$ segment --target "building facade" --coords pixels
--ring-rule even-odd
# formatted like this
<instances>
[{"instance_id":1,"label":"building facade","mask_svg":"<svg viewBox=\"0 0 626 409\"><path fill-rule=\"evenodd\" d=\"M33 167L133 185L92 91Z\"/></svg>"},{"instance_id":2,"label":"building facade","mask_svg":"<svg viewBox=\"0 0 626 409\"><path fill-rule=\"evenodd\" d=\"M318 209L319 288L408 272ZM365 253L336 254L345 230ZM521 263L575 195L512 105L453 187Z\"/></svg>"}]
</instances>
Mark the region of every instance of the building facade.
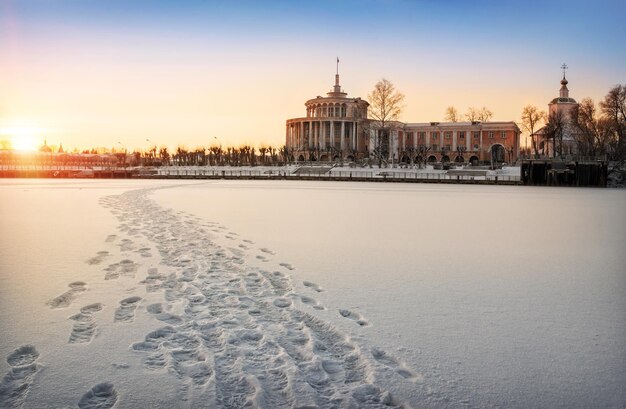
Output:
<instances>
[{"instance_id":1,"label":"building facade","mask_svg":"<svg viewBox=\"0 0 626 409\"><path fill-rule=\"evenodd\" d=\"M513 162L518 160L521 130L514 122L451 122L405 123L397 121L389 122L383 131L377 122L368 118L368 102L360 98L352 98L342 91L339 82L339 75L336 74L334 88L324 97L318 96L305 102L306 116L286 120L286 147L292 159L299 162L306 161L316 162L351 161L367 158L372 158L392 163L447 162L467 163L492 162Z\"/></svg>"}]
</instances>

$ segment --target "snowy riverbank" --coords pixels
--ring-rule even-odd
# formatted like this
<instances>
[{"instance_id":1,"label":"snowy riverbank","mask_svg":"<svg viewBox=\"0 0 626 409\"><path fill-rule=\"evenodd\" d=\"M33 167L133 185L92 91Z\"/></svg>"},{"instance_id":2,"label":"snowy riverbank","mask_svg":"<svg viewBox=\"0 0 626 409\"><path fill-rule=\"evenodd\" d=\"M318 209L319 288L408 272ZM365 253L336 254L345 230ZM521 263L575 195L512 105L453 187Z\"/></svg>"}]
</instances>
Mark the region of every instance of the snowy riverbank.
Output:
<instances>
[{"instance_id":1,"label":"snowy riverbank","mask_svg":"<svg viewBox=\"0 0 626 409\"><path fill-rule=\"evenodd\" d=\"M624 191L510 187L307 182L236 181L74 180L8 180L0 185L2 197L0 261L0 355L8 359L1 362L0 406L108 408L239 407L245 404L268 408L310 406L325 407L619 407L624 405L625 302L623 241L626 224L622 211L626 202ZM592 218L578 216L592 207Z\"/></svg>"}]
</instances>

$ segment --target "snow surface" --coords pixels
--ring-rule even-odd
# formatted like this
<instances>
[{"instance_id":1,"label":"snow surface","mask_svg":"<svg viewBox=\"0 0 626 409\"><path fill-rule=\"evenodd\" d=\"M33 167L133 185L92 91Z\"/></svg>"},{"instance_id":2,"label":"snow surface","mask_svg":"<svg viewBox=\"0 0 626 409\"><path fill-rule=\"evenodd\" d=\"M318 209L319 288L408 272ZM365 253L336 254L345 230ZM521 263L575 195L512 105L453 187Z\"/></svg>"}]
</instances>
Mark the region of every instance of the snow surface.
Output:
<instances>
[{"instance_id":1,"label":"snow surface","mask_svg":"<svg viewBox=\"0 0 626 409\"><path fill-rule=\"evenodd\" d=\"M0 407L160 408L177 407L379 407L622 407L626 406L626 257L624 253L626 193L618 190L275 181L93 181L9 180L0 182L0 355L7 358L0 363Z\"/></svg>"}]
</instances>

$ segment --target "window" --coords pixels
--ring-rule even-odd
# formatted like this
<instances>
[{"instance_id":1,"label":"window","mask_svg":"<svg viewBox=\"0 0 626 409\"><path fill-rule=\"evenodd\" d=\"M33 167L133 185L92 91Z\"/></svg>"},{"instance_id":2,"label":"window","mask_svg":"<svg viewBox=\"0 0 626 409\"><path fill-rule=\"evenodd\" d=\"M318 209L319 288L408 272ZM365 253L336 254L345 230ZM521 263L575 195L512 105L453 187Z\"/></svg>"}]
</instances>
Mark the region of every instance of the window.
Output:
<instances>
[{"instance_id":1,"label":"window","mask_svg":"<svg viewBox=\"0 0 626 409\"><path fill-rule=\"evenodd\" d=\"M438 146L437 144L433 144L432 147L432 151L436 152L438 150Z\"/></svg>"},{"instance_id":2,"label":"window","mask_svg":"<svg viewBox=\"0 0 626 409\"><path fill-rule=\"evenodd\" d=\"M474 139L479 139L480 135L480 132L478 131L473 131L473 135Z\"/></svg>"},{"instance_id":3,"label":"window","mask_svg":"<svg viewBox=\"0 0 626 409\"><path fill-rule=\"evenodd\" d=\"M451 139L452 136L452 132L450 131L446 131L444 134L445 139Z\"/></svg>"},{"instance_id":4,"label":"window","mask_svg":"<svg viewBox=\"0 0 626 409\"><path fill-rule=\"evenodd\" d=\"M437 132L431 132L431 138L434 140L438 139L439 135L439 133Z\"/></svg>"},{"instance_id":5,"label":"window","mask_svg":"<svg viewBox=\"0 0 626 409\"><path fill-rule=\"evenodd\" d=\"M507 135L506 137L506 131L501 131L501 137L502 139L506 139Z\"/></svg>"},{"instance_id":6,"label":"window","mask_svg":"<svg viewBox=\"0 0 626 409\"><path fill-rule=\"evenodd\" d=\"M459 139L465 139L465 131L462 131L458 132L458 135Z\"/></svg>"},{"instance_id":7,"label":"window","mask_svg":"<svg viewBox=\"0 0 626 409\"><path fill-rule=\"evenodd\" d=\"M445 145L445 150L447 151L451 151L451 145L447 144L449 145Z\"/></svg>"},{"instance_id":8,"label":"window","mask_svg":"<svg viewBox=\"0 0 626 409\"><path fill-rule=\"evenodd\" d=\"M426 132L420 132L418 133L420 141L425 141L426 136Z\"/></svg>"},{"instance_id":9,"label":"window","mask_svg":"<svg viewBox=\"0 0 626 409\"><path fill-rule=\"evenodd\" d=\"M494 133L493 131L489 131L488 135L489 139L493 139L494 137Z\"/></svg>"}]
</instances>

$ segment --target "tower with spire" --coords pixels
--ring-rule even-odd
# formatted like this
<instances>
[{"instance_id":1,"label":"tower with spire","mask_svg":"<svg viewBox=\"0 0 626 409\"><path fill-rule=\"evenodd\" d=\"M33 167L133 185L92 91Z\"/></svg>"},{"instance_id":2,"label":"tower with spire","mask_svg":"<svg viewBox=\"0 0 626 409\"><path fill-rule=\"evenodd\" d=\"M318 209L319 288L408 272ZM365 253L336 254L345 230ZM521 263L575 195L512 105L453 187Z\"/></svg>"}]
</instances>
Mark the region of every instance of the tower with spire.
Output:
<instances>
[{"instance_id":1,"label":"tower with spire","mask_svg":"<svg viewBox=\"0 0 626 409\"><path fill-rule=\"evenodd\" d=\"M566 78L566 71L568 67L565 63L560 67L563 71L563 77L561 81L560 80L561 87L559 91L559 97L553 99L549 104L549 112L550 114L558 112L561 112L565 118L569 119L574 108L578 106L578 104L575 99L569 97L568 81Z\"/></svg>"},{"instance_id":2,"label":"tower with spire","mask_svg":"<svg viewBox=\"0 0 626 409\"><path fill-rule=\"evenodd\" d=\"M577 150L575 141L577 130L573 123L572 114L579 105L574 98L569 97L568 81L566 78L566 71L568 67L565 63L560 67L563 71L563 76L560 82L561 86L558 97L553 98L548 105L548 113L550 117L560 117L563 122L563 128L562 155L575 154ZM547 155L552 155L554 151L554 141L549 140L544 133L545 126L533 134L532 137L537 139L540 149L540 153Z\"/></svg>"},{"instance_id":3,"label":"tower with spire","mask_svg":"<svg viewBox=\"0 0 626 409\"><path fill-rule=\"evenodd\" d=\"M367 139L364 126L368 121L367 116L368 102L358 97L348 97L347 93L343 91L340 84L339 65L339 57L336 61L336 69L334 85L325 97L318 96L305 102L306 116L297 118L287 119L286 124L286 145L294 160L301 161L315 161L328 162L334 160L354 160L365 155L367 143Z\"/></svg>"}]
</instances>

